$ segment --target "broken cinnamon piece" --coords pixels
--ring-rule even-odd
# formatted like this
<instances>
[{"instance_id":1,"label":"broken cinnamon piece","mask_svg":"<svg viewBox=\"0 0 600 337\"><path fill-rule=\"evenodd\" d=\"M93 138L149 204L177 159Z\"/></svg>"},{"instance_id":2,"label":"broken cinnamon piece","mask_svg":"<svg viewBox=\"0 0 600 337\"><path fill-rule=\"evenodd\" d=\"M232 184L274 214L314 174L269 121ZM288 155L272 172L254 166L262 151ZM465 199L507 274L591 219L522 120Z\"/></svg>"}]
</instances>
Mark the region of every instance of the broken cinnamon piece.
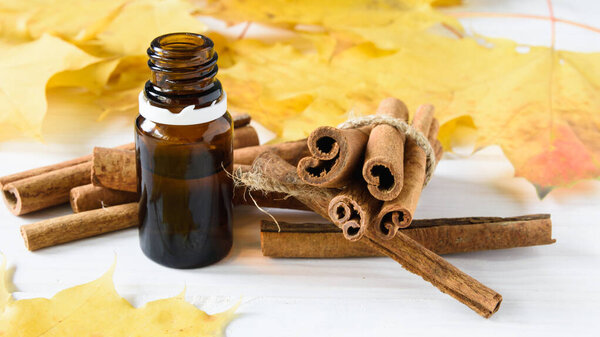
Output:
<instances>
[{"instance_id":1,"label":"broken cinnamon piece","mask_svg":"<svg viewBox=\"0 0 600 337\"><path fill-rule=\"evenodd\" d=\"M404 148L406 134L400 131L391 125L383 124L374 127L370 133L365 152L365 157L362 172L363 177L367 184L368 189L372 196L380 200L391 200L398 196L403 186L403 168ZM393 98L387 98L380 102L378 110L379 115L387 116L399 119L406 122L408 119L408 110L405 104L400 100Z\"/></svg>"},{"instance_id":2,"label":"broken cinnamon piece","mask_svg":"<svg viewBox=\"0 0 600 337\"><path fill-rule=\"evenodd\" d=\"M305 182L310 185L322 187L343 187L351 180L358 166L364 157L364 152L371 127L369 126L356 129L339 129L327 126L316 128L309 136L307 142L308 148L312 155L304 158L299 161L297 167L298 176Z\"/></svg>"},{"instance_id":3,"label":"broken cinnamon piece","mask_svg":"<svg viewBox=\"0 0 600 337\"><path fill-rule=\"evenodd\" d=\"M406 141L404 159L404 185L399 195L395 199L384 202L382 207L373 224L376 228L374 232L380 231L384 233L388 232L390 236L400 228L404 228L410 225L415 210L417 206L426 177L426 170L427 156L423 150L414 139L408 138ZM412 126L427 138L433 122L433 106L429 105L422 105L416 111ZM437 129L433 127L434 132Z\"/></svg>"},{"instance_id":4,"label":"broken cinnamon piece","mask_svg":"<svg viewBox=\"0 0 600 337\"><path fill-rule=\"evenodd\" d=\"M411 227L399 230L421 244L426 248L438 254L447 254L551 244L556 241L552 238L552 224L549 214L535 214L508 218L490 217L451 218L414 220ZM264 256L284 258L335 258L358 257L385 256L362 241L351 242L344 238L342 231L335 224L325 223L290 223L280 222L276 224L271 221L263 220L261 224L261 248Z\"/></svg>"},{"instance_id":5,"label":"broken cinnamon piece","mask_svg":"<svg viewBox=\"0 0 600 337\"><path fill-rule=\"evenodd\" d=\"M487 318L497 311L502 300L501 295L477 281L406 235L400 232L393 238L389 240L383 240L372 231L372 226L368 226L362 240L377 251L390 257L401 264L405 269L422 277L442 291L450 295L481 315ZM272 182L278 182L289 191L297 190L293 195L300 201L317 213L327 218L327 210L333 191L322 188L310 190L299 178L294 167L274 154L267 152L258 156L253 165L253 170Z\"/></svg>"},{"instance_id":6,"label":"broken cinnamon piece","mask_svg":"<svg viewBox=\"0 0 600 337\"><path fill-rule=\"evenodd\" d=\"M87 184L73 188L70 192L70 203L74 213L78 213L95 209L117 205L134 202L138 200L138 194L133 192L119 191Z\"/></svg>"},{"instance_id":7,"label":"broken cinnamon piece","mask_svg":"<svg viewBox=\"0 0 600 337\"><path fill-rule=\"evenodd\" d=\"M129 151L105 148L99 147L95 147L93 151L93 156L91 172L91 181L94 186L102 187L120 191L137 192L137 178L135 156L135 152Z\"/></svg>"}]
</instances>

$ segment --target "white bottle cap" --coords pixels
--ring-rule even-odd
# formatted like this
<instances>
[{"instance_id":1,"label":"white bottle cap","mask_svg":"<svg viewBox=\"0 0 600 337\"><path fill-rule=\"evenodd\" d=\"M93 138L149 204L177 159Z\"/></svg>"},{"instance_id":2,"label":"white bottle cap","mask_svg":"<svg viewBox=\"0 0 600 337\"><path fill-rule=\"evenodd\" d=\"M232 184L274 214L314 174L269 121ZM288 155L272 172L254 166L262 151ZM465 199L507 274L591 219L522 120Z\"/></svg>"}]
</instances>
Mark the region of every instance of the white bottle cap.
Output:
<instances>
[{"instance_id":1,"label":"white bottle cap","mask_svg":"<svg viewBox=\"0 0 600 337\"><path fill-rule=\"evenodd\" d=\"M167 109L162 108L151 105L150 103L142 91L139 96L139 113L145 118L156 123L170 125L192 125L206 123L214 120L224 115L227 110L227 97L224 91L221 100L213 102L213 104L209 106L197 109L192 105L186 107L178 113L173 113Z\"/></svg>"}]
</instances>

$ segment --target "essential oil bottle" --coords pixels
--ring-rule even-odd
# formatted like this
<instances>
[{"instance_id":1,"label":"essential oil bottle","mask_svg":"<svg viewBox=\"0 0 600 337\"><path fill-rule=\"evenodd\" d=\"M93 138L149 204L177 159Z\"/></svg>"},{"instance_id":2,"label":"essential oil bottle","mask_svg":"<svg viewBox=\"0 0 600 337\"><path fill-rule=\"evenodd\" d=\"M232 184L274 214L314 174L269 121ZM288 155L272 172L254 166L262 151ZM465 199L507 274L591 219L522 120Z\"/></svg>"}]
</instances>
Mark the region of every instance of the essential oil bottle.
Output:
<instances>
[{"instance_id":1,"label":"essential oil bottle","mask_svg":"<svg viewBox=\"0 0 600 337\"><path fill-rule=\"evenodd\" d=\"M232 119L227 110L227 97L217 77L217 54L212 41L205 36L189 33L174 33L158 37L152 41L148 51L151 78L140 95L140 113L135 122L135 135L138 181L138 190L141 196L139 206L140 226L139 230L140 244L145 255L159 264L175 268L197 268L217 262L227 255L232 245L232 203L233 185L228 173L232 171L233 157L233 130Z\"/></svg>"}]
</instances>

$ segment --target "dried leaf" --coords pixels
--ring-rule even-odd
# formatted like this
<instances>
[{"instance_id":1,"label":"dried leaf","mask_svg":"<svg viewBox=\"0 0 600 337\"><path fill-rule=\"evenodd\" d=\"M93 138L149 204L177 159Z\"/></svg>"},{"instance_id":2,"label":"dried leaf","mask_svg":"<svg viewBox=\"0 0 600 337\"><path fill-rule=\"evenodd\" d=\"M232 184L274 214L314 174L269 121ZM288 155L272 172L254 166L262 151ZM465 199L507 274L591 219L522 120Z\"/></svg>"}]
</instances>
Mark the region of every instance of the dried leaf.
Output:
<instances>
[{"instance_id":1,"label":"dried leaf","mask_svg":"<svg viewBox=\"0 0 600 337\"><path fill-rule=\"evenodd\" d=\"M134 307L116 293L112 279L114 266L97 280L61 291L50 299L40 298L13 300L4 282L0 283L0 335L25 337L44 336L192 336L221 336L226 326L234 316L235 307L219 314L209 315L184 300L184 293L174 297L150 302L139 308ZM0 278L5 281L5 261L3 261Z\"/></svg>"},{"instance_id":2,"label":"dried leaf","mask_svg":"<svg viewBox=\"0 0 600 337\"><path fill-rule=\"evenodd\" d=\"M425 4L405 2L361 2L349 4L334 2L317 10L313 1L296 2L288 7L272 6L268 9L258 1L232 1L221 2L221 15L298 28L298 25L321 25L324 31L310 35L313 48L304 48L297 42L262 43L257 41L235 41L227 46L232 65L220 73L230 97L242 96L245 103L231 102L234 108L251 113L253 117L275 131L283 138L296 138L305 136L315 127L322 124L335 125L347 117L347 113L364 114L373 112L375 102L386 96L394 96L405 100L412 111L421 103L433 103L442 125L439 136L449 150L456 132L471 127L477 128L477 148L498 143L515 167L516 175L525 177L536 185L541 196L555 186L567 186L580 179L593 179L600 176L600 114L600 54L559 51L542 47L530 47L524 53L517 43L502 39L487 39L480 36L458 38L463 27ZM327 58L317 42L335 35L339 44ZM451 29L443 34L435 23L442 23ZM332 16L325 15L328 11L339 13ZM253 88L250 94L244 87Z\"/></svg>"},{"instance_id":3,"label":"dried leaf","mask_svg":"<svg viewBox=\"0 0 600 337\"><path fill-rule=\"evenodd\" d=\"M92 56L74 46L58 38L48 35L42 35L38 40L13 46L1 45L3 52L0 56L0 70L2 77L0 84L0 124L1 128L17 128L28 136L41 137L41 126L46 110L46 104L45 91L48 80L55 74L64 71L81 69L100 60Z\"/></svg>"}]
</instances>

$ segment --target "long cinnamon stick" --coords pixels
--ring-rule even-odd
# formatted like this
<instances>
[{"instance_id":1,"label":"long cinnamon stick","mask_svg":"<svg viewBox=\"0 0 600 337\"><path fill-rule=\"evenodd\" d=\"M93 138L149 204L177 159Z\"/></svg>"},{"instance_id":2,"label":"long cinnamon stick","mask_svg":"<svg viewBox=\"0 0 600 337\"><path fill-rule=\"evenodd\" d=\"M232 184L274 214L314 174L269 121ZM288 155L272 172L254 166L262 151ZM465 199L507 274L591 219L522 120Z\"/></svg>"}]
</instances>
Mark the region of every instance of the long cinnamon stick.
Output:
<instances>
[{"instance_id":1,"label":"long cinnamon stick","mask_svg":"<svg viewBox=\"0 0 600 337\"><path fill-rule=\"evenodd\" d=\"M121 205L68 215L21 226L21 234L23 238L27 249L32 251L51 246L126 228L139 225L138 214L138 203L130 203Z\"/></svg>"},{"instance_id":2,"label":"long cinnamon stick","mask_svg":"<svg viewBox=\"0 0 600 337\"><path fill-rule=\"evenodd\" d=\"M414 220L411 227L399 230L421 244L426 248L438 254L447 254L551 244L556 241L552 238L552 224L549 214L534 214L508 218L490 217L481 217ZM335 225L328 223L289 223L281 222L277 224L271 221L263 220L261 224L261 247L264 256L287 258L333 258L356 257L385 256L362 241L351 242L344 238L342 231Z\"/></svg>"},{"instance_id":3,"label":"long cinnamon stick","mask_svg":"<svg viewBox=\"0 0 600 337\"><path fill-rule=\"evenodd\" d=\"M367 183L368 190L372 196L380 200L392 200L398 196L403 186L404 156L404 147L406 135L390 125L382 124L374 127L369 136L365 152L365 156L362 173L364 179ZM408 121L408 110L405 104L400 100L393 98L387 98L381 102L378 109L380 115L388 116L399 119L404 121Z\"/></svg>"},{"instance_id":4,"label":"long cinnamon stick","mask_svg":"<svg viewBox=\"0 0 600 337\"><path fill-rule=\"evenodd\" d=\"M22 226L21 232L26 248L32 251L114 231L137 226L138 222L138 206L137 202L123 204L84 211L80 208L74 214L50 219ZM234 197L234 204L239 205L245 204L252 205L256 202L259 206L264 207L286 208L306 210L306 207L294 198L285 198L283 194L255 192L251 197ZM96 195L91 185L85 185L86 189L79 189L81 194L89 193ZM244 195L244 189L236 190L236 195ZM120 191L113 191L120 194L127 193ZM100 194L107 193L105 189ZM86 207L86 204L77 207Z\"/></svg>"},{"instance_id":5,"label":"long cinnamon stick","mask_svg":"<svg viewBox=\"0 0 600 337\"><path fill-rule=\"evenodd\" d=\"M120 191L108 189L103 187L94 186L90 184L74 187L70 192L70 203L74 213L78 213L95 209L134 202L138 200L138 194L133 192Z\"/></svg>"},{"instance_id":6,"label":"long cinnamon stick","mask_svg":"<svg viewBox=\"0 0 600 337\"><path fill-rule=\"evenodd\" d=\"M413 139L407 139L406 143L404 161L404 185L399 195L395 199L385 202L376 218L374 232L389 229L395 232L399 228L403 228L410 225L422 191L425 178L427 157L423 149L419 147ZM426 137L430 135L430 130L437 135L438 122L434 122L433 113L433 106L429 105L422 105L417 109L413 122L413 127L420 132Z\"/></svg>"},{"instance_id":7,"label":"long cinnamon stick","mask_svg":"<svg viewBox=\"0 0 600 337\"><path fill-rule=\"evenodd\" d=\"M307 146L306 139L302 139L300 140L267 145L261 145L245 147L234 150L234 162L243 165L251 165L257 156L264 152L269 151L273 152L293 165L297 165L299 160L311 154L310 153Z\"/></svg>"},{"instance_id":8,"label":"long cinnamon stick","mask_svg":"<svg viewBox=\"0 0 600 337\"><path fill-rule=\"evenodd\" d=\"M70 201L72 208L75 213L137 201L138 197L138 193L119 190L114 190L89 184L73 188L70 193ZM301 210L309 210L306 206L298 201L296 198L290 197L281 193L272 193L260 191L255 191L251 193L243 186L236 186L234 192L232 201L234 205L256 205L263 207L279 208ZM113 149L108 149L113 157L121 152ZM246 166L235 164L234 169L242 169ZM127 153L129 161L135 156L131 153ZM128 174L127 177L135 179L135 175ZM136 184L133 182L128 182L125 184ZM119 175L119 171L114 174ZM118 160L119 164L122 161Z\"/></svg>"},{"instance_id":9,"label":"long cinnamon stick","mask_svg":"<svg viewBox=\"0 0 600 337\"><path fill-rule=\"evenodd\" d=\"M137 192L137 182L135 156L135 152L109 148L94 147L91 171L91 181L94 186L103 187L115 190L133 192ZM255 129L249 126L234 130L234 148L249 146L254 146L258 143L258 139Z\"/></svg>"},{"instance_id":10,"label":"long cinnamon stick","mask_svg":"<svg viewBox=\"0 0 600 337\"><path fill-rule=\"evenodd\" d=\"M489 317L498 310L502 299L501 295L477 281L406 235L400 232L392 239L384 240L378 237L372 230L372 226L368 226L362 240L374 249L400 263L405 269L422 277L442 291L453 297L484 317ZM295 168L282 159L271 153L265 152L258 157L253 165L255 169L261 169L261 173L274 181L278 181L289 190L296 188L300 191L304 191L300 180L295 172ZM317 213L327 218L327 209L330 200L327 200L326 193L299 193L296 198Z\"/></svg>"},{"instance_id":11,"label":"long cinnamon stick","mask_svg":"<svg viewBox=\"0 0 600 337\"><path fill-rule=\"evenodd\" d=\"M95 186L103 187L117 190L135 192L137 188L137 180L135 172L135 153L132 151L120 151L110 148L95 148L94 151L92 175L92 181ZM288 161L293 163L304 157L308 152L306 145L306 140L298 140L300 141L287 142L270 145L262 145L245 147L239 148L234 150L234 164L247 165L251 164L258 155L266 151L272 151L279 154Z\"/></svg>"}]
</instances>

